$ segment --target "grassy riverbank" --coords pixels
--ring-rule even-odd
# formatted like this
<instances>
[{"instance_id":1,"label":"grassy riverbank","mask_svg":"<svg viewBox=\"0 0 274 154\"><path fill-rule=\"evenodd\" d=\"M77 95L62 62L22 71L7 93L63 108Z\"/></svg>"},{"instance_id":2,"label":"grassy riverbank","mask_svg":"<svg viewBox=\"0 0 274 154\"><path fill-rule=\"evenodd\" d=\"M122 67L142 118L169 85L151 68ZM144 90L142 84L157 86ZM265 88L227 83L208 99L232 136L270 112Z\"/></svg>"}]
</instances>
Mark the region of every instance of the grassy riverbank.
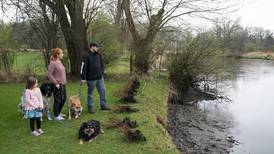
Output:
<instances>
[{"instance_id":1,"label":"grassy riverbank","mask_svg":"<svg viewBox=\"0 0 274 154\"><path fill-rule=\"evenodd\" d=\"M256 52L247 52L241 55L243 56L240 57L244 58L249 59L261 59L270 60L274 60L274 53L272 52L264 52L258 51Z\"/></svg>"},{"instance_id":2,"label":"grassy riverbank","mask_svg":"<svg viewBox=\"0 0 274 154\"><path fill-rule=\"evenodd\" d=\"M139 124L138 128L143 132L147 139L147 142L139 143L127 143L123 134L113 129L105 129L105 134L100 135L93 143L87 143L79 146L77 137L79 128L82 122L92 119L100 120L103 125L106 124L111 113L99 110L97 93L96 92L95 107L95 114L88 114L86 110L86 87L83 88L83 94L82 101L85 108L83 115L77 120L66 120L63 122L43 120L42 127L46 133L38 137L31 136L27 120L22 120L17 110L17 106L20 96L20 94L24 86L23 84L0 84L0 110L1 114L0 131L1 140L0 143L0 153L72 153L179 153L173 145L170 138L164 130L161 125L156 122L156 114L164 117L167 115L166 104L166 96L165 92L166 85L163 80L155 80L153 81L146 81L146 86L143 88L144 80L141 87L144 91L143 95L137 96L138 103L132 105L132 107L139 109L139 112L131 114L117 114L121 118L127 116L129 116ZM107 98L110 108L120 103L112 94L125 82L121 81L106 81L107 93ZM80 84L69 82L67 88L69 95L76 94ZM64 106L63 113L66 113L68 107Z\"/></svg>"},{"instance_id":3,"label":"grassy riverbank","mask_svg":"<svg viewBox=\"0 0 274 154\"><path fill-rule=\"evenodd\" d=\"M62 122L56 121L49 121L45 119L42 123L42 127L46 133L38 137L31 136L28 120L23 120L17 110L17 106L19 102L22 91L24 87L24 83L18 83L12 82L0 84L0 111L1 115L0 124L0 134L1 138L0 145L0 153L56 153L130 153L175 153L180 153L173 144L168 134L160 124L156 120L157 115L166 118L167 114L166 98L167 94L167 84L165 79L142 80L137 99L138 103L132 104L131 106L141 111L131 114L116 114L121 118L129 115L133 120L137 120L138 125L137 129L141 130L148 141L140 143L128 143L124 135L114 129L106 129L105 126L111 113L99 110L98 95L95 91L95 114L91 114L87 113L86 104L86 97L87 87L83 85L81 101L84 108L83 115L77 120L66 120ZM109 80L106 78L107 99L109 106L112 107L121 103L113 94L126 82L122 78L127 75L121 75L129 71L127 59L123 59L114 66L106 70ZM93 119L100 120L106 133L101 135L92 143L86 143L83 145L79 145L78 136L78 130L82 122ZM22 60L26 58L31 62L31 58L37 59L37 56L42 56L36 54L33 56L22 54L18 54L18 59L15 65L18 70L26 69L27 63L22 63ZM68 95L73 95L78 93L79 87L79 83L69 82L67 88ZM34 66L37 74L45 75L42 62ZM121 79L111 78L112 75L122 76ZM62 113L67 113L67 107L65 103Z\"/></svg>"}]
</instances>

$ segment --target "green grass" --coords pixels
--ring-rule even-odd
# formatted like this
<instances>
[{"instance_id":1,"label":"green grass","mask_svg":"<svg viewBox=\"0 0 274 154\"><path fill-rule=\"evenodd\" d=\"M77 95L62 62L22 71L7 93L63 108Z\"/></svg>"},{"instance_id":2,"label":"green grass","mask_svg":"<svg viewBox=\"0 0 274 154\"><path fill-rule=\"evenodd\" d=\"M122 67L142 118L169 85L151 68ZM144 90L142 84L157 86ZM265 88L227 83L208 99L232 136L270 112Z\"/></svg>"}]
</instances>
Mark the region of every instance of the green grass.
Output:
<instances>
[{"instance_id":1,"label":"green grass","mask_svg":"<svg viewBox=\"0 0 274 154\"><path fill-rule=\"evenodd\" d=\"M111 113L99 110L98 95L97 91L95 92L94 109L96 113L92 114L87 113L86 104L86 99L87 87L83 85L81 101L84 108L83 115L77 120L74 119L61 122L57 121L49 121L45 119L42 123L42 127L45 132L42 136L36 137L31 136L28 120L23 120L17 110L17 108L24 85L25 84L10 83L0 84L0 111L1 115L0 124L0 154L15 153L96 153L100 154L109 153L164 153L180 153L173 144L168 134L156 120L156 115L163 117L167 117L166 94L167 85L163 79L156 79L148 81L142 81L139 91L144 91L136 97L138 103L132 104L132 107L139 109L139 112L131 114L115 114L120 118L130 116L133 120L137 120L138 125L137 129L140 129L146 137L147 141L139 143L128 143L123 134L114 129L106 129L104 126L106 124ZM29 68L35 75L45 75L46 70L44 66L43 58L41 53L22 53L18 52L16 58L13 70L15 72L23 72ZM83 145L79 145L78 134L78 130L82 122L92 119L99 120L103 125L105 134L100 134L93 143L86 143ZM112 107L120 103L118 99L112 95L126 82L121 80L105 80L108 106ZM112 66L105 70L108 75L123 75L129 73L129 61L127 56L122 56L120 60ZM78 94L79 90L79 83L73 82L68 82L67 87L68 96ZM61 113L67 113L66 103Z\"/></svg>"},{"instance_id":2,"label":"green grass","mask_svg":"<svg viewBox=\"0 0 274 154\"><path fill-rule=\"evenodd\" d=\"M28 68L29 69L35 74L38 75L43 75L47 71L45 66L44 64L44 60L43 56L41 52L32 52L28 53L20 52L16 52L14 63L13 72L26 72Z\"/></svg>"},{"instance_id":3,"label":"green grass","mask_svg":"<svg viewBox=\"0 0 274 154\"><path fill-rule=\"evenodd\" d=\"M0 111L1 115L0 126L0 134L1 138L0 143L0 153L4 154L11 153L94 153L158 153L180 153L173 145L170 138L166 133L160 124L156 123L155 116L160 115L166 117L167 113L166 100L166 85L162 79L153 81L147 81L144 91L144 95L138 95L137 98L138 103L132 105L132 107L137 108L141 111L131 114L117 114L121 118L127 115L138 122L138 128L143 132L147 139L147 142L137 143L127 143L123 134L114 129L104 129L106 134L102 134L92 143L86 143L83 145L79 145L78 136L78 130L82 122L92 119L100 120L103 125L105 125L111 113L99 110L98 95L95 91L95 114L88 114L86 110L86 86L83 86L82 96L81 98L84 109L83 115L77 120L66 120L63 122L43 120L42 127L46 133L38 137L31 136L28 120L22 120L17 110L17 106L24 84L0 84ZM116 90L123 85L124 81L106 81L107 99L109 106L112 107L120 102L112 95ZM67 90L69 95L77 94L79 89L79 83L73 83L69 82L67 86ZM67 113L67 106L64 106L62 113ZM141 84L144 85L144 80ZM141 86L141 91L144 86Z\"/></svg>"},{"instance_id":4,"label":"green grass","mask_svg":"<svg viewBox=\"0 0 274 154\"><path fill-rule=\"evenodd\" d=\"M20 52L15 52L14 66L13 67L12 72L25 72L29 69L33 73L37 75L44 75L47 70L44 64L44 60L43 56L41 52L26 52L28 53ZM105 72L109 74L115 74L120 75L118 74L130 73L129 66L130 68L128 60L130 58L126 55L125 55L121 57L121 60L117 61L113 66L109 67L106 68Z\"/></svg>"},{"instance_id":5,"label":"green grass","mask_svg":"<svg viewBox=\"0 0 274 154\"><path fill-rule=\"evenodd\" d=\"M129 60L128 61L129 57L128 55L123 55L119 61L115 63L115 65L111 67L106 68L105 72L108 74L115 74L117 75L126 73L130 73L130 69Z\"/></svg>"}]
</instances>

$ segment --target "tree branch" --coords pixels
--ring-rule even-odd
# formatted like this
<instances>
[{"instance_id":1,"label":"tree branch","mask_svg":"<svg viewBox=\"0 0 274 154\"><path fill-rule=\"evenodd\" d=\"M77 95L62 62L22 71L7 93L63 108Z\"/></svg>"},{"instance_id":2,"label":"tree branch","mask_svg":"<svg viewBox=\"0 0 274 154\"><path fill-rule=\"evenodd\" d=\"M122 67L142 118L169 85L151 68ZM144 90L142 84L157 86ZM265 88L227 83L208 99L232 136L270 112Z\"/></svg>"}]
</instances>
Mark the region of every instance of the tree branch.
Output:
<instances>
[{"instance_id":1,"label":"tree branch","mask_svg":"<svg viewBox=\"0 0 274 154\"><path fill-rule=\"evenodd\" d=\"M130 9L130 0L123 0L123 7L125 12L126 18L127 23L129 27L129 29L132 35L134 40L136 41L140 41L141 39L141 38L135 26L134 22Z\"/></svg>"}]
</instances>

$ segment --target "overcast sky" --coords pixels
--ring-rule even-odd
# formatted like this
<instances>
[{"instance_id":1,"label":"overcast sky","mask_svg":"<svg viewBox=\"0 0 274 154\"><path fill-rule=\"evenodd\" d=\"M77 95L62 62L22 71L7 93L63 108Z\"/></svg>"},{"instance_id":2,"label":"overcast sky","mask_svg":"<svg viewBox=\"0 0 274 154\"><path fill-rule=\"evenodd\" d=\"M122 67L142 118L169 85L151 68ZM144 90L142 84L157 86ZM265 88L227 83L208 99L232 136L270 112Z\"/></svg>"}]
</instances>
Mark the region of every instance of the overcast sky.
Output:
<instances>
[{"instance_id":1,"label":"overcast sky","mask_svg":"<svg viewBox=\"0 0 274 154\"><path fill-rule=\"evenodd\" d=\"M245 26L255 26L262 27L267 29L274 30L274 0L253 0L243 6L241 8L236 14L240 17L240 21L241 25Z\"/></svg>"},{"instance_id":2,"label":"overcast sky","mask_svg":"<svg viewBox=\"0 0 274 154\"><path fill-rule=\"evenodd\" d=\"M232 17L235 21L238 17L240 20L240 24L245 27L250 26L254 26L261 27L274 31L274 0L246 0L246 3L242 4L242 6L240 6L240 9L232 15ZM4 20L5 22L8 21L9 21L6 17ZM0 18L4 19L3 18L3 17L0 12ZM199 21L198 20L199 25L201 25ZM196 22L197 21L193 22L196 23ZM207 27L209 26L204 26Z\"/></svg>"}]
</instances>

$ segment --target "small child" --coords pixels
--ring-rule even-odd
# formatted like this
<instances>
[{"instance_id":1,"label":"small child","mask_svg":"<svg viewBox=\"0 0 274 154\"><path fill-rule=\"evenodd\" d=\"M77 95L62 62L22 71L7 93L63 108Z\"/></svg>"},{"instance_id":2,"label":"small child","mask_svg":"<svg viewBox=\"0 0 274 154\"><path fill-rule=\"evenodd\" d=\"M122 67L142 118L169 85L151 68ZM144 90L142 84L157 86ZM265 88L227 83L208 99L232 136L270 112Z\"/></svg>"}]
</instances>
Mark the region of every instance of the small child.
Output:
<instances>
[{"instance_id":1,"label":"small child","mask_svg":"<svg viewBox=\"0 0 274 154\"><path fill-rule=\"evenodd\" d=\"M24 104L25 115L29 120L30 118L30 126L32 133L30 133L34 136L38 136L44 133L42 129L41 128L41 121L43 106L43 101L41 92L39 88L38 87L38 83L37 79L33 77L29 77L27 80L26 86L25 97L25 106ZM36 120L37 129L35 131L34 127L34 124Z\"/></svg>"}]
</instances>

